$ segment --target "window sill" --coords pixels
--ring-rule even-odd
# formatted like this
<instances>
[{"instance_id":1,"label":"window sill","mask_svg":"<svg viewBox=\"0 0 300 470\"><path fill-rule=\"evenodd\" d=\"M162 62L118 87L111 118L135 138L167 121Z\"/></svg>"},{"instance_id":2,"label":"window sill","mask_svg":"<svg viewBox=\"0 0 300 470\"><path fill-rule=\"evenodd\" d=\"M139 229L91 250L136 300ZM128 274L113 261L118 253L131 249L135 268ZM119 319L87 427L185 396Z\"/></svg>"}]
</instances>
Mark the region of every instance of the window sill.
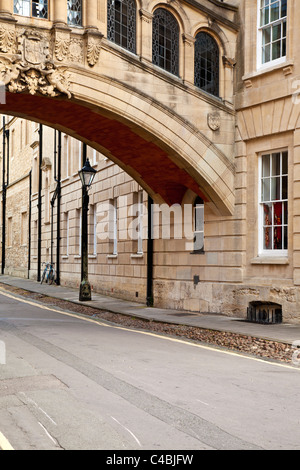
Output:
<instances>
[{"instance_id":1,"label":"window sill","mask_svg":"<svg viewBox=\"0 0 300 470\"><path fill-rule=\"evenodd\" d=\"M251 264L256 265L262 264L265 265L269 264L270 265L287 265L289 264L289 260L287 257L283 256L259 256L255 258L254 257L251 261Z\"/></svg>"},{"instance_id":2,"label":"window sill","mask_svg":"<svg viewBox=\"0 0 300 470\"><path fill-rule=\"evenodd\" d=\"M144 256L144 254L142 253L134 253L136 254L131 254L131 258L136 259L143 258Z\"/></svg>"},{"instance_id":3,"label":"window sill","mask_svg":"<svg viewBox=\"0 0 300 470\"><path fill-rule=\"evenodd\" d=\"M262 75L270 73L278 70L283 69L294 66L294 62L293 60L289 60L289 61L286 60L276 65L272 65L272 63L270 63L270 65L261 67L254 72L249 73L243 76L242 79L244 81L250 80L254 78L259 77Z\"/></svg>"},{"instance_id":4,"label":"window sill","mask_svg":"<svg viewBox=\"0 0 300 470\"><path fill-rule=\"evenodd\" d=\"M108 256L107 254L107 259L117 259L118 255L119 254L109 254Z\"/></svg>"},{"instance_id":5,"label":"window sill","mask_svg":"<svg viewBox=\"0 0 300 470\"><path fill-rule=\"evenodd\" d=\"M205 254L205 253L204 249L200 250L195 250L189 253L193 255L201 254L201 255Z\"/></svg>"}]
</instances>

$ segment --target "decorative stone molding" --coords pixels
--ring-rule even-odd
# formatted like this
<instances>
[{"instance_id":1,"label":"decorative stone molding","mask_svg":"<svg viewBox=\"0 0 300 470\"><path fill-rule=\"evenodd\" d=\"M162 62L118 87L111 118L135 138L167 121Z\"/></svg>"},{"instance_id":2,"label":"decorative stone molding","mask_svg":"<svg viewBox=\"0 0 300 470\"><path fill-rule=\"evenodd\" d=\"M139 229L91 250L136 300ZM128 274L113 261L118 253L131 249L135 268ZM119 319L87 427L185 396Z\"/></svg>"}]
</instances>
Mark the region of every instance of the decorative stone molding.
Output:
<instances>
[{"instance_id":1,"label":"decorative stone molding","mask_svg":"<svg viewBox=\"0 0 300 470\"><path fill-rule=\"evenodd\" d=\"M23 34L18 37L18 53L21 59L22 63L26 66L33 65L31 66L36 66L46 62L50 60L49 42L47 37L43 36L43 34L38 31L34 30L26 30Z\"/></svg>"},{"instance_id":2,"label":"decorative stone molding","mask_svg":"<svg viewBox=\"0 0 300 470\"><path fill-rule=\"evenodd\" d=\"M34 66L27 65L17 60L11 61L3 57L0 57L0 74L2 83L6 86L11 93L19 93L24 91L28 91L32 95L39 93L46 96L55 97L64 94L70 99L72 95L70 89L69 77L66 72L66 67L61 67L57 68L52 61Z\"/></svg>"},{"instance_id":3,"label":"decorative stone molding","mask_svg":"<svg viewBox=\"0 0 300 470\"><path fill-rule=\"evenodd\" d=\"M191 47L193 46L196 40L193 36L190 35L185 33L185 34L182 35L182 37L184 44L186 44Z\"/></svg>"},{"instance_id":4,"label":"decorative stone molding","mask_svg":"<svg viewBox=\"0 0 300 470\"><path fill-rule=\"evenodd\" d=\"M219 113L209 113L207 116L207 120L209 128L214 131L216 131L220 129L221 121L221 117Z\"/></svg>"},{"instance_id":5,"label":"decorative stone molding","mask_svg":"<svg viewBox=\"0 0 300 470\"><path fill-rule=\"evenodd\" d=\"M0 29L0 52L6 53L10 53L14 52L13 49L15 49L16 43L16 38L15 29L11 29L2 25Z\"/></svg>"},{"instance_id":6,"label":"decorative stone molding","mask_svg":"<svg viewBox=\"0 0 300 470\"><path fill-rule=\"evenodd\" d=\"M58 61L62 61L66 59L68 55L70 47L70 34L67 32L60 31L56 31L55 33L55 37L54 50L56 58Z\"/></svg>"},{"instance_id":7,"label":"decorative stone molding","mask_svg":"<svg viewBox=\"0 0 300 470\"><path fill-rule=\"evenodd\" d=\"M293 72L293 66L289 65L289 66L283 68L283 75L287 76L288 75L292 74Z\"/></svg>"},{"instance_id":8,"label":"decorative stone molding","mask_svg":"<svg viewBox=\"0 0 300 470\"><path fill-rule=\"evenodd\" d=\"M103 34L98 31L87 30L85 34L86 46L86 56L88 64L90 67L94 67L97 63L99 59L100 54L103 35Z\"/></svg>"},{"instance_id":9,"label":"decorative stone molding","mask_svg":"<svg viewBox=\"0 0 300 470\"><path fill-rule=\"evenodd\" d=\"M140 9L139 12L141 19L141 20L146 22L147 23L151 23L153 18L153 14L152 14L149 12L143 9Z\"/></svg>"},{"instance_id":10,"label":"decorative stone molding","mask_svg":"<svg viewBox=\"0 0 300 470\"><path fill-rule=\"evenodd\" d=\"M81 37L79 38L71 37L69 49L69 53L68 57L70 62L78 64L83 64L84 62L84 43Z\"/></svg>"},{"instance_id":11,"label":"decorative stone molding","mask_svg":"<svg viewBox=\"0 0 300 470\"><path fill-rule=\"evenodd\" d=\"M18 48L18 55L0 54L0 75L2 83L6 86L10 92L15 93L26 91L33 95L37 93L53 97L64 94L71 98L69 78L66 67L57 67L51 59L48 38L38 31L27 30L17 38Z\"/></svg>"},{"instance_id":12,"label":"decorative stone molding","mask_svg":"<svg viewBox=\"0 0 300 470\"><path fill-rule=\"evenodd\" d=\"M230 68L234 68L236 64L236 60L234 58L230 58L226 56L222 56L223 65L226 67Z\"/></svg>"},{"instance_id":13,"label":"decorative stone molding","mask_svg":"<svg viewBox=\"0 0 300 470\"><path fill-rule=\"evenodd\" d=\"M42 161L41 167L42 171L46 172L47 171L50 169L51 169L52 165L51 159L47 157L44 157Z\"/></svg>"}]
</instances>

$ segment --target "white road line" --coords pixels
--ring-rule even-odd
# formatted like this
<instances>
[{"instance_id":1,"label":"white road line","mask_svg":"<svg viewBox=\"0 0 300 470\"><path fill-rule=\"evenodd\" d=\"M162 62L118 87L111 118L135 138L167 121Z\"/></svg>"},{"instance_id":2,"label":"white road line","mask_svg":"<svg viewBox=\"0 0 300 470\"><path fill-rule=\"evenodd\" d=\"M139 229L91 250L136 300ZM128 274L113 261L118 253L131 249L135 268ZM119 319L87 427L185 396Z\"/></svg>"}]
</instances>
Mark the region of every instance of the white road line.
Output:
<instances>
[{"instance_id":1,"label":"white road line","mask_svg":"<svg viewBox=\"0 0 300 470\"><path fill-rule=\"evenodd\" d=\"M196 401L201 403L202 404L206 405L207 406L211 406L209 404L202 401L198 399Z\"/></svg>"},{"instance_id":2,"label":"white road line","mask_svg":"<svg viewBox=\"0 0 300 470\"><path fill-rule=\"evenodd\" d=\"M126 427L120 423L117 419L112 416L110 417L116 422L132 436L140 447L141 447L141 444L137 437Z\"/></svg>"},{"instance_id":3,"label":"white road line","mask_svg":"<svg viewBox=\"0 0 300 470\"><path fill-rule=\"evenodd\" d=\"M44 426L39 421L38 423L42 428L46 434L55 445L57 446L57 442L50 434Z\"/></svg>"},{"instance_id":4,"label":"white road line","mask_svg":"<svg viewBox=\"0 0 300 470\"><path fill-rule=\"evenodd\" d=\"M26 395L24 392L20 392L20 395L23 395L29 404L33 405L33 406L45 415L50 422L56 426L57 426L57 423L39 406L35 401L28 397Z\"/></svg>"},{"instance_id":5,"label":"white road line","mask_svg":"<svg viewBox=\"0 0 300 470\"><path fill-rule=\"evenodd\" d=\"M187 340L183 340L153 333L120 326L99 322L97 319L87 318L79 314L66 312L52 308L16 297L10 294L8 294L0 288L0 294L18 301L24 303L34 306L41 309L54 312L71 317L73 317L83 321L94 323L96 325L108 328L118 329L144 335L151 336L164 340L173 342L210 351L221 354L233 356L241 359L264 363L264 364L300 372L300 368L291 365L275 362L271 362L262 358L258 358L245 355L244 354L222 349L216 347L190 342Z\"/></svg>"}]
</instances>

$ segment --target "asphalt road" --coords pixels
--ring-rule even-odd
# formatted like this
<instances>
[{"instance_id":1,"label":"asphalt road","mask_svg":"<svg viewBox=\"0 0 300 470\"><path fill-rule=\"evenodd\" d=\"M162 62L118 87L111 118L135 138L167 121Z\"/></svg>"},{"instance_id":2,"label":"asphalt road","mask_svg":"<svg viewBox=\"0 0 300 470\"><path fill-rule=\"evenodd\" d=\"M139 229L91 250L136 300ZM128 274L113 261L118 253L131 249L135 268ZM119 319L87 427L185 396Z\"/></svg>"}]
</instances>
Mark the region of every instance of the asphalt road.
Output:
<instances>
[{"instance_id":1,"label":"asphalt road","mask_svg":"<svg viewBox=\"0 0 300 470\"><path fill-rule=\"evenodd\" d=\"M300 405L299 400L300 368L268 362L222 350L142 331L131 330L42 305L0 290L0 442L9 442L14 450L86 450L90 449L163 451L167 449L178 450L300 449Z\"/></svg>"}]
</instances>

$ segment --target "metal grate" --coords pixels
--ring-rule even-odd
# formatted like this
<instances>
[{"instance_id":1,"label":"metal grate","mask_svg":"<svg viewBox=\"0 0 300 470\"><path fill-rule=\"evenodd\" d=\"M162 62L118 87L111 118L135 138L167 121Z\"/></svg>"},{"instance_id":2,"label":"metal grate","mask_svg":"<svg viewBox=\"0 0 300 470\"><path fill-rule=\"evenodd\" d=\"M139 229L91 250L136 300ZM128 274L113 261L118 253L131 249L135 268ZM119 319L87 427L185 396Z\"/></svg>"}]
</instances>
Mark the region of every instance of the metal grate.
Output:
<instances>
[{"instance_id":1,"label":"metal grate","mask_svg":"<svg viewBox=\"0 0 300 470\"><path fill-rule=\"evenodd\" d=\"M254 323L269 324L275 324L282 323L282 308L280 305L272 303L252 302L247 309L247 320Z\"/></svg>"}]
</instances>

